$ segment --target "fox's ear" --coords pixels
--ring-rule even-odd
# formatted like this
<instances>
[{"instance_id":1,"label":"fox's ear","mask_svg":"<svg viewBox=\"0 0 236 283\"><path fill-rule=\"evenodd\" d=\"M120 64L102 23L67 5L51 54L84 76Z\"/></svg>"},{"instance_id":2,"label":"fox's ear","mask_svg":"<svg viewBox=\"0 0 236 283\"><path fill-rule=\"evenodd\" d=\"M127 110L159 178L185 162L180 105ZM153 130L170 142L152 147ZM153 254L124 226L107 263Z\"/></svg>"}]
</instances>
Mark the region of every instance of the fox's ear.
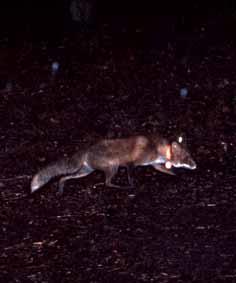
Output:
<instances>
[{"instance_id":1,"label":"fox's ear","mask_svg":"<svg viewBox=\"0 0 236 283\"><path fill-rule=\"evenodd\" d=\"M179 143L176 142L172 142L171 147L173 153L178 154L181 150L181 145L180 147Z\"/></svg>"}]
</instances>

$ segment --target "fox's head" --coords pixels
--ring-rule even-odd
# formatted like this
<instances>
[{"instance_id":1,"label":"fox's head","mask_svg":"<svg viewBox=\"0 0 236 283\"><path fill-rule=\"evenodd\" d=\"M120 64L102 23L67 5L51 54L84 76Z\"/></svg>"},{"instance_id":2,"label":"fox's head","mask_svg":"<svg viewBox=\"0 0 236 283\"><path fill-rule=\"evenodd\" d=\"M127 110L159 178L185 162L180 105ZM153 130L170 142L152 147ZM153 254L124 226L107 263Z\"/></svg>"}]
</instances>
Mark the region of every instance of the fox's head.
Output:
<instances>
[{"instance_id":1,"label":"fox's head","mask_svg":"<svg viewBox=\"0 0 236 283\"><path fill-rule=\"evenodd\" d=\"M192 158L190 154L186 148L181 144L177 142L172 142L171 145L171 156L170 161L172 165L173 166L177 168L185 168L194 170L197 167L195 162Z\"/></svg>"},{"instance_id":2,"label":"fox's head","mask_svg":"<svg viewBox=\"0 0 236 283\"><path fill-rule=\"evenodd\" d=\"M176 168L184 168L193 170L196 169L197 166L186 147L180 142L175 141L170 144L165 146L165 167L169 170L172 166Z\"/></svg>"}]
</instances>

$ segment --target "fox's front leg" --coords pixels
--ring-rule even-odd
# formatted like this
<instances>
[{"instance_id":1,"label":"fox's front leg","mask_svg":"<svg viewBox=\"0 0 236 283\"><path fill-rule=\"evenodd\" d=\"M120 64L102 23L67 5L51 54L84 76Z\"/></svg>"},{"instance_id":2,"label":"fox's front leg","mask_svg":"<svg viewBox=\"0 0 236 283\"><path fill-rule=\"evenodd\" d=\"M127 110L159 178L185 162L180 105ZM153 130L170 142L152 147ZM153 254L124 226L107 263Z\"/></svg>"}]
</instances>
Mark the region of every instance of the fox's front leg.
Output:
<instances>
[{"instance_id":1,"label":"fox's front leg","mask_svg":"<svg viewBox=\"0 0 236 283\"><path fill-rule=\"evenodd\" d=\"M118 170L118 167L114 166L110 166L112 167L106 167L108 168L104 169L106 181L105 179L105 185L109 187L120 188L121 186L113 184L112 182L112 178L114 177Z\"/></svg>"},{"instance_id":2,"label":"fox's front leg","mask_svg":"<svg viewBox=\"0 0 236 283\"><path fill-rule=\"evenodd\" d=\"M118 170L118 167L117 166L114 166L104 169L106 178L105 184L107 184L105 185L109 187L120 188L130 188L130 186L123 186L117 185L112 183L112 178L114 177Z\"/></svg>"}]
</instances>

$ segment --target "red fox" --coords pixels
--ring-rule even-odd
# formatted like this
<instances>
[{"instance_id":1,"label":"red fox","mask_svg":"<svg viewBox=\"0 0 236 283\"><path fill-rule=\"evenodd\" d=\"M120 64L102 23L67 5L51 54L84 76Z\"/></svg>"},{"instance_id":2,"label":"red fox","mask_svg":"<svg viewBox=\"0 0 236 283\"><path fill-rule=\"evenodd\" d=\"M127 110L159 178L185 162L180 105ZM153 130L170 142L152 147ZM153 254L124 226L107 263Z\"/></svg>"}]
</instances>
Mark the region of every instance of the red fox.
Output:
<instances>
[{"instance_id":1,"label":"red fox","mask_svg":"<svg viewBox=\"0 0 236 283\"><path fill-rule=\"evenodd\" d=\"M117 172L119 167L123 166L127 168L128 180L131 186L133 186L133 180L131 175L133 167L138 166L145 166L152 165L155 169L168 174L175 175L171 170L172 166L190 169L196 169L196 164L187 150L181 143L175 141L169 142L165 139L157 135L149 136L139 136L132 136L127 138L113 139L104 139L90 146L85 150L79 151L69 158L65 158L46 167L38 172L33 178L31 184L31 191L32 193L36 191L47 183L53 178L60 177L59 182L59 192L62 193L65 181L70 179L83 177L91 173L96 170L100 170L104 172L106 177L105 184L110 187L121 187L111 182L113 177Z\"/></svg>"}]
</instances>

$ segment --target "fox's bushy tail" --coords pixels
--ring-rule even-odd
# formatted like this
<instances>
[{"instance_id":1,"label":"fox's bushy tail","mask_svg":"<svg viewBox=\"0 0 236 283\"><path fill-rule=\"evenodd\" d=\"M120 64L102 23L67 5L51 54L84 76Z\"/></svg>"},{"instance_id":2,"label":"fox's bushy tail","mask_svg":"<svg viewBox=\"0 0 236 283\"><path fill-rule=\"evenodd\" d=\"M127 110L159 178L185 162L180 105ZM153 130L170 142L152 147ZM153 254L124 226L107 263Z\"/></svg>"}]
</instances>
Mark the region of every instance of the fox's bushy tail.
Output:
<instances>
[{"instance_id":1,"label":"fox's bushy tail","mask_svg":"<svg viewBox=\"0 0 236 283\"><path fill-rule=\"evenodd\" d=\"M53 178L58 177L56 176L61 176L75 173L77 171L81 168L83 161L80 155L79 154L75 154L75 155L69 158L65 158L58 161L47 166L34 175L32 180L31 183L31 193L32 193L44 186L47 183Z\"/></svg>"}]
</instances>

